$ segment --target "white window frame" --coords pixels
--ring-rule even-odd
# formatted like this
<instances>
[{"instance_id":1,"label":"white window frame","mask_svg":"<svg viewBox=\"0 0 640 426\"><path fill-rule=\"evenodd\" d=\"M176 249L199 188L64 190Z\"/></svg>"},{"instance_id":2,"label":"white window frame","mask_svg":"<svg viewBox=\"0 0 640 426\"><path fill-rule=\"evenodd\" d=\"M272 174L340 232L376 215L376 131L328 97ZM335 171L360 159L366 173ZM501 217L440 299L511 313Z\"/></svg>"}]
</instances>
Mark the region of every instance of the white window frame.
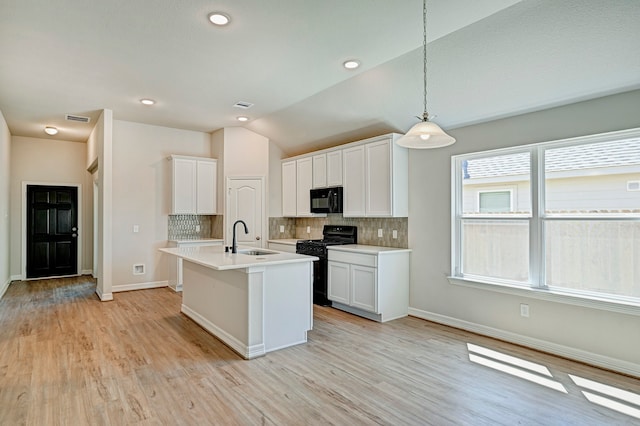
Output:
<instances>
[{"instance_id":1,"label":"white window frame","mask_svg":"<svg viewBox=\"0 0 640 426\"><path fill-rule=\"evenodd\" d=\"M583 306L640 316L640 302L635 298L547 287L545 272L545 239L544 230L546 221L569 220L580 220L617 221L621 220L640 221L640 215L601 215L595 216L545 215L545 150L555 148L635 138L640 138L640 128L626 130L507 148L452 156L451 161L451 180L452 184L451 203L452 224L451 257L451 274L448 278L451 284L546 300L574 305ZM531 164L530 173L531 207L531 215L479 215L473 219L529 220L529 282L524 284L499 279L473 276L466 276L461 273L463 256L462 249L462 222L470 218L462 215L463 193L462 162L467 160L513 154L529 151Z\"/></svg>"}]
</instances>

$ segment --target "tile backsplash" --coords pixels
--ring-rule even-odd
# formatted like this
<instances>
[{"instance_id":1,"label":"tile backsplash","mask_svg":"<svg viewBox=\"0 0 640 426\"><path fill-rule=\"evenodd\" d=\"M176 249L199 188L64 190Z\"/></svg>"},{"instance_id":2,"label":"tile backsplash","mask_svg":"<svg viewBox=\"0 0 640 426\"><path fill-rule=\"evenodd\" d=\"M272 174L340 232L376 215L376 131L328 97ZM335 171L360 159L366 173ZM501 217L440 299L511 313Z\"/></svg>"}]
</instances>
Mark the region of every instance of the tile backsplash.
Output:
<instances>
[{"instance_id":1,"label":"tile backsplash","mask_svg":"<svg viewBox=\"0 0 640 426\"><path fill-rule=\"evenodd\" d=\"M322 238L323 225L352 225L358 227L358 244L403 248L408 248L408 218L345 218L340 214L330 214L326 217L316 218L295 218L273 217L269 218L269 239L286 239L290 238L307 239L317 239ZM378 237L378 229L382 229L383 237ZM393 230L397 231L397 238L393 239ZM280 232L280 226L284 226L284 232ZM311 231L307 234L307 226Z\"/></svg>"},{"instance_id":2,"label":"tile backsplash","mask_svg":"<svg viewBox=\"0 0 640 426\"><path fill-rule=\"evenodd\" d=\"M222 238L223 225L222 227L223 216L219 215L214 216L208 215L168 215L168 240L184 240L210 238Z\"/></svg>"}]
</instances>

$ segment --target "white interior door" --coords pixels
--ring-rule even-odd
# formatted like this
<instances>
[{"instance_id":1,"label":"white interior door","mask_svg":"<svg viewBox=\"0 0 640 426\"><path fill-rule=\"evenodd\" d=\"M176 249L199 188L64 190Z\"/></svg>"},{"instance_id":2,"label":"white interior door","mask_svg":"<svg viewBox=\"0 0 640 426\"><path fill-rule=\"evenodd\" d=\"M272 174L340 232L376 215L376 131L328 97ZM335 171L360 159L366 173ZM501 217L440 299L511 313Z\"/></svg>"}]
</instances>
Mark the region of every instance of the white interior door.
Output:
<instances>
[{"instance_id":1,"label":"white interior door","mask_svg":"<svg viewBox=\"0 0 640 426\"><path fill-rule=\"evenodd\" d=\"M249 233L245 235L243 226L239 223L236 229L237 245L244 246L263 247L263 233L265 217L264 192L264 178L227 178L227 212L225 220L226 231L225 236L225 241L227 245L231 245L233 231L232 227L236 220L243 220L248 227Z\"/></svg>"}]
</instances>

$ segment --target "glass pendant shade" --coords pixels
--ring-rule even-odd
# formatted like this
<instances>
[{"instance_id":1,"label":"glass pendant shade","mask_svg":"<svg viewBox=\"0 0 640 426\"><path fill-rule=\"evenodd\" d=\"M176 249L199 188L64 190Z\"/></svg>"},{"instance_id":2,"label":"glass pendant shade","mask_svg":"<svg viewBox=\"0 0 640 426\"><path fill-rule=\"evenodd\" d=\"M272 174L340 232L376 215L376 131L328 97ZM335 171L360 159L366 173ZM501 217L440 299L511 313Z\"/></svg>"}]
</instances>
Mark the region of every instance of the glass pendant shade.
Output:
<instances>
[{"instance_id":1,"label":"glass pendant shade","mask_svg":"<svg viewBox=\"0 0 640 426\"><path fill-rule=\"evenodd\" d=\"M400 146L413 149L425 149L445 147L452 144L457 140L444 132L437 124L429 121L423 121L416 124L403 136L398 139L396 143Z\"/></svg>"}]
</instances>

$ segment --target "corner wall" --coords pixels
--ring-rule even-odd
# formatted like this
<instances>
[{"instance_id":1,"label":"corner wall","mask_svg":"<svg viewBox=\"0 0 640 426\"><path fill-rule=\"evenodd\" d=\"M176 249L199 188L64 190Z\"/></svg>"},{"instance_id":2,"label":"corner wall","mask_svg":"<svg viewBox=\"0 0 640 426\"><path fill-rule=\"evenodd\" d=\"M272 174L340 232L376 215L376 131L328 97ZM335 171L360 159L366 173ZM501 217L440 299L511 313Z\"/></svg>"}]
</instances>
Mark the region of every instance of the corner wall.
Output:
<instances>
[{"instance_id":1,"label":"corner wall","mask_svg":"<svg viewBox=\"0 0 640 426\"><path fill-rule=\"evenodd\" d=\"M450 160L453 155L640 127L640 117L637 112L640 104L640 90L629 92L482 124L451 130L450 134L457 139L457 143L447 148L431 150L414 150L410 151L409 212L409 246L413 249L411 265L410 314L427 319L499 338L634 375L640 377L640 364L638 316L524 297L450 284L447 279L451 266L451 182ZM530 318L520 317L519 303L530 304Z\"/></svg>"},{"instance_id":2,"label":"corner wall","mask_svg":"<svg viewBox=\"0 0 640 426\"><path fill-rule=\"evenodd\" d=\"M113 125L113 181L112 274L113 282L112 291L116 292L121 291L166 286L168 278L166 265L170 256L159 253L157 249L167 246L168 232L168 217L171 207L171 165L167 158L172 154L206 157L211 157L210 135L206 133L114 120ZM145 264L145 274L134 275L133 264ZM133 225L138 225L138 232L133 232Z\"/></svg>"},{"instance_id":3,"label":"corner wall","mask_svg":"<svg viewBox=\"0 0 640 426\"><path fill-rule=\"evenodd\" d=\"M24 228L23 207L24 200L23 187L23 182L31 182L54 185L62 184L81 185L79 212L81 216L79 231L81 237L80 268L79 274L91 272L92 266L92 247L93 243L92 216L92 198L93 194L90 174L85 170L86 144L77 142L39 138L12 136L11 169L11 275L16 278L22 276L24 270L22 245Z\"/></svg>"},{"instance_id":4,"label":"corner wall","mask_svg":"<svg viewBox=\"0 0 640 426\"><path fill-rule=\"evenodd\" d=\"M11 281L10 266L10 178L11 165L10 161L11 153L11 135L5 118L0 110L0 299L4 295Z\"/></svg>"}]
</instances>

